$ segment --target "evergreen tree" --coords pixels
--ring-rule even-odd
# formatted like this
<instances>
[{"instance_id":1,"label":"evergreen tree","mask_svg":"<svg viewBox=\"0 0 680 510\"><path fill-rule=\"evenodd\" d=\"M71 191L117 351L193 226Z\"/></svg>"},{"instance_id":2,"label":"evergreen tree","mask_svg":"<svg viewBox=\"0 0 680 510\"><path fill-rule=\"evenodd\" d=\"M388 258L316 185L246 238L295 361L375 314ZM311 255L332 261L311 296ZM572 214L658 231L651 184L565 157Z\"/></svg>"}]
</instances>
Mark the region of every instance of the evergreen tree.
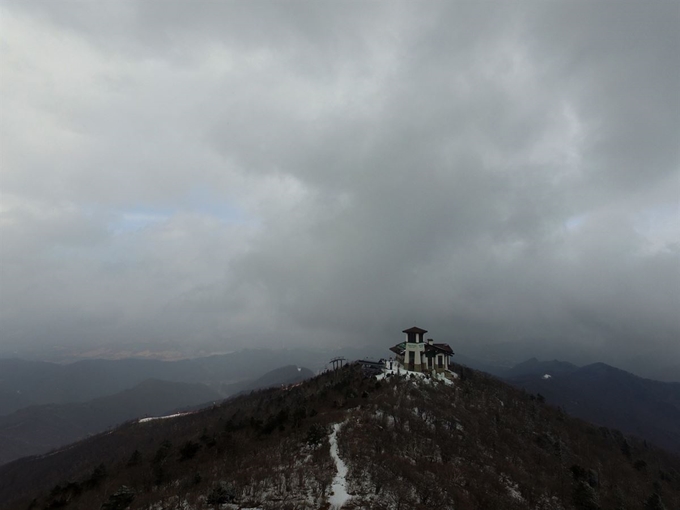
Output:
<instances>
[{"instance_id":1,"label":"evergreen tree","mask_svg":"<svg viewBox=\"0 0 680 510\"><path fill-rule=\"evenodd\" d=\"M597 496L594 489L587 483L581 480L575 485L572 497L572 501L576 509L581 510L599 510L600 508L597 502Z\"/></svg>"},{"instance_id":2,"label":"evergreen tree","mask_svg":"<svg viewBox=\"0 0 680 510\"><path fill-rule=\"evenodd\" d=\"M666 510L666 508L662 501L660 496L658 493L654 493L649 497L645 503L645 510Z\"/></svg>"}]
</instances>

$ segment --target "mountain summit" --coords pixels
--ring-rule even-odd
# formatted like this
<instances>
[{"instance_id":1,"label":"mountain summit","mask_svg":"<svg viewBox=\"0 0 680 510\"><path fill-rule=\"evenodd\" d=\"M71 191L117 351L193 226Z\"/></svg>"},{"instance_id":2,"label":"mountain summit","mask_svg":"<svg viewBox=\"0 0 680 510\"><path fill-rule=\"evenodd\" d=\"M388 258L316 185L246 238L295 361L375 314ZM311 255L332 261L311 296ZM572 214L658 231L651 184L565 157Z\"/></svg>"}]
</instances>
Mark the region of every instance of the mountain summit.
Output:
<instances>
[{"instance_id":1,"label":"mountain summit","mask_svg":"<svg viewBox=\"0 0 680 510\"><path fill-rule=\"evenodd\" d=\"M607 428L590 425L570 417L530 395L482 373L453 365L454 379L395 369L378 375L354 363L295 385L253 392L205 410L166 418L131 423L49 455L22 459L0 467L0 506L9 510L31 508L116 509L317 509L340 505L344 509L523 510L618 509L680 508L680 458Z\"/></svg>"}]
</instances>

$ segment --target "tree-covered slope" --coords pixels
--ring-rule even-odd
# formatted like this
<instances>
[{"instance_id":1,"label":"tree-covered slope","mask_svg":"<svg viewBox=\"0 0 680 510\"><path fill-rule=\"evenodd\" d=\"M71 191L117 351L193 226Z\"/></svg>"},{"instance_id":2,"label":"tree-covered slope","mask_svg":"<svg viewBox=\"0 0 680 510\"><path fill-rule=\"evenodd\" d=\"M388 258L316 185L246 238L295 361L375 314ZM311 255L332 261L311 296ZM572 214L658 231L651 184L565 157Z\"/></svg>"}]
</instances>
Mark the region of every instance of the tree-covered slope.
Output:
<instances>
[{"instance_id":1,"label":"tree-covered slope","mask_svg":"<svg viewBox=\"0 0 680 510\"><path fill-rule=\"evenodd\" d=\"M311 509L328 508L335 490L346 488L349 498L343 508L406 509L636 509L662 502L666 508L680 508L680 458L610 430L584 423L542 403L536 398L479 372L459 368L460 378L452 385L429 379L393 377L378 381L353 365L290 387L256 392L192 414L124 426L48 456L18 460L0 468L0 507L13 509L56 507L76 509L108 508L197 510L212 508ZM331 439L337 440L337 454L348 470L340 482L338 465L331 453Z\"/></svg>"}]
</instances>

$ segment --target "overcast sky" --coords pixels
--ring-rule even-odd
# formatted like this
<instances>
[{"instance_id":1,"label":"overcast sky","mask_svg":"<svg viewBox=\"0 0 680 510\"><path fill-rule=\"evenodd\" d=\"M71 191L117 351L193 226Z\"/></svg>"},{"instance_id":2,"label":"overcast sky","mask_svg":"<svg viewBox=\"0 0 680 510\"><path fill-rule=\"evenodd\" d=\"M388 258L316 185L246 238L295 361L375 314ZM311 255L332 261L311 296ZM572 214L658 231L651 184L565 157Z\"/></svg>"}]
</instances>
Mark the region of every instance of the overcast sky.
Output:
<instances>
[{"instance_id":1,"label":"overcast sky","mask_svg":"<svg viewBox=\"0 0 680 510\"><path fill-rule=\"evenodd\" d=\"M643 357L670 364L680 361L680 5L677 1L451 2L271 2L109 1L87 2L4 0L0 3L0 159L0 347L78 344L89 348L131 341L223 346L390 345L401 340L401 330L416 324L460 352L478 344L532 339L562 351L605 353L611 363Z\"/></svg>"}]
</instances>

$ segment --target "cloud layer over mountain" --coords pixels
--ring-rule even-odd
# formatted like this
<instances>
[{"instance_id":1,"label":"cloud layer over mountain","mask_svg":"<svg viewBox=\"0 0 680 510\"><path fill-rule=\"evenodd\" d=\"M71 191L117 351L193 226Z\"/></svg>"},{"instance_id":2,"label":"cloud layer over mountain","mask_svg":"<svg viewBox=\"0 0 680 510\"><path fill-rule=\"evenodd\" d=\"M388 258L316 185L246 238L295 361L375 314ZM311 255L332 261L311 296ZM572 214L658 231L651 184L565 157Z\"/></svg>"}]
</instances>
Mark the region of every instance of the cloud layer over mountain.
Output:
<instances>
[{"instance_id":1,"label":"cloud layer over mountain","mask_svg":"<svg viewBox=\"0 0 680 510\"><path fill-rule=\"evenodd\" d=\"M110 2L70 3L2 1L0 60L0 160L0 342L6 347L63 343L93 346L130 341L269 346L388 343L414 323L455 346L532 339L615 363L646 356L660 364L680 361L680 143L680 13L676 2L356 2Z\"/></svg>"}]
</instances>

